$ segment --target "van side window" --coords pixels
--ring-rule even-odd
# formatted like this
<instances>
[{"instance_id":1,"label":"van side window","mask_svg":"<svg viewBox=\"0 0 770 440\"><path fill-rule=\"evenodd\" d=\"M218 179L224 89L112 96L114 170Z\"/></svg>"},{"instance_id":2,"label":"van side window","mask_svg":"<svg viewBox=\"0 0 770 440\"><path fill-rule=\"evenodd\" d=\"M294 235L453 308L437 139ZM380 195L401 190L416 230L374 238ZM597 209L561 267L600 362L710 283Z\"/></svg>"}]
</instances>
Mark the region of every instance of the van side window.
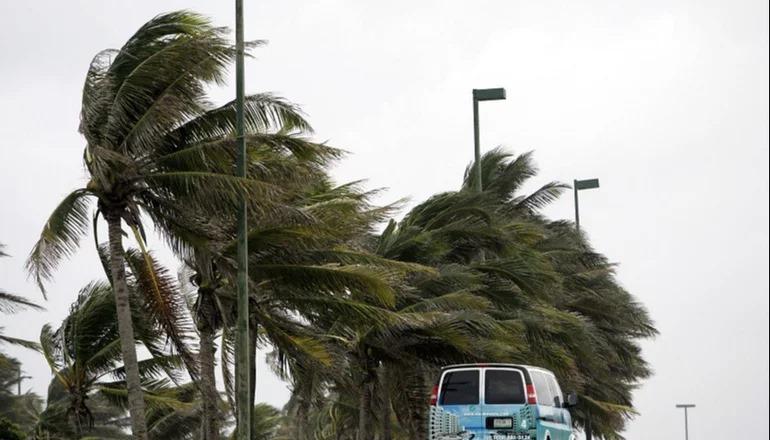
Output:
<instances>
[{"instance_id":1,"label":"van side window","mask_svg":"<svg viewBox=\"0 0 770 440\"><path fill-rule=\"evenodd\" d=\"M485 374L485 404L523 404L526 402L524 385L522 375L518 371L506 370L487 370Z\"/></svg>"},{"instance_id":2,"label":"van side window","mask_svg":"<svg viewBox=\"0 0 770 440\"><path fill-rule=\"evenodd\" d=\"M441 390L440 405L467 405L479 403L479 370L465 370L461 371L453 371L445 374Z\"/></svg>"},{"instance_id":3,"label":"van side window","mask_svg":"<svg viewBox=\"0 0 770 440\"><path fill-rule=\"evenodd\" d=\"M555 399L559 398L558 399L559 404L563 406L564 399L559 386L557 382L553 376L548 376L548 381L550 388L552 397L553 395L554 404L555 406Z\"/></svg>"},{"instance_id":4,"label":"van side window","mask_svg":"<svg viewBox=\"0 0 770 440\"><path fill-rule=\"evenodd\" d=\"M532 371L531 373L532 379L534 383L537 395L537 400L539 405L548 406L554 406L554 397L551 391L548 381L548 376L538 371Z\"/></svg>"}]
</instances>

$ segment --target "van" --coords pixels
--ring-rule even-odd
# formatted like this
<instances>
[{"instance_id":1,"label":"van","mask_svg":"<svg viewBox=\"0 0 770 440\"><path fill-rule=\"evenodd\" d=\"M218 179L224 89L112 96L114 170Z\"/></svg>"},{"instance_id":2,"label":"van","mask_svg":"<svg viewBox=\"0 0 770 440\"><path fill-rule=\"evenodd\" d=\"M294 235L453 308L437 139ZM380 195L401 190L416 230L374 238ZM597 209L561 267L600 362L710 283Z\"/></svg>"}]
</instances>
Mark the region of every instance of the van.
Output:
<instances>
[{"instance_id":1,"label":"van","mask_svg":"<svg viewBox=\"0 0 770 440\"><path fill-rule=\"evenodd\" d=\"M546 369L524 365L506 364L467 364L449 366L442 369L441 374L432 394L429 425L429 440L574 440L571 415L567 409L578 403L575 393L564 396L554 374Z\"/></svg>"}]
</instances>

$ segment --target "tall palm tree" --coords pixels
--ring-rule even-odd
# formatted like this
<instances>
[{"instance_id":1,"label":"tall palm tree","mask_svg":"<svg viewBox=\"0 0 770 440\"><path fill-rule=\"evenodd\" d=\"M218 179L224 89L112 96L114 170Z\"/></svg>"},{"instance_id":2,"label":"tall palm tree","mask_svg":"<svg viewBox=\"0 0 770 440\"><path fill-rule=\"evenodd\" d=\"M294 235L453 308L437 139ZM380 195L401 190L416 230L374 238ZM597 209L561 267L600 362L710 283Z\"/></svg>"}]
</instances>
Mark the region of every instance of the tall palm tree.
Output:
<instances>
[{"instance_id":1,"label":"tall palm tree","mask_svg":"<svg viewBox=\"0 0 770 440\"><path fill-rule=\"evenodd\" d=\"M261 180L259 170L252 170L247 178L235 177L231 159L234 155L235 108L232 102L219 107L212 106L205 95L207 84L223 84L227 67L236 52L226 38L227 29L214 27L205 17L185 11L157 16L144 25L118 50L106 50L96 55L87 72L83 92L80 131L86 140L84 158L90 179L86 186L70 193L51 214L27 261L27 269L44 290L43 283L51 278L59 262L73 253L91 223L102 217L106 220L109 234L109 275L114 288L122 354L127 374L126 383L134 438L145 440L147 436L144 405L131 319L129 290L126 281L122 224L126 224L143 249L145 240L143 219L149 218L155 228L177 252L183 253L196 234L190 232L193 223L185 216L185 207L195 206L206 215L222 212L235 212L238 200L244 195L249 201L249 212L256 215L280 208L280 189ZM271 127L303 131L309 128L297 109L283 100L267 93L246 97L246 139L249 144L267 144L301 153L306 144L271 131ZM95 199L98 206L91 216L91 204Z\"/></svg>"}]
</instances>

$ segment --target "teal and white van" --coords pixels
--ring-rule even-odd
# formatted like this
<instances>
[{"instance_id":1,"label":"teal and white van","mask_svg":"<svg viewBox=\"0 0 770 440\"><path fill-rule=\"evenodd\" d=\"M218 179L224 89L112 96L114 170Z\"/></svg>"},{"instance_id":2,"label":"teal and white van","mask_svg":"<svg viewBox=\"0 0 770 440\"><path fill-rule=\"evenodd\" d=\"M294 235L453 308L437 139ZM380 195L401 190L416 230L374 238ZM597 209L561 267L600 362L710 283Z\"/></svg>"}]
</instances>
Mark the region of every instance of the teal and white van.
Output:
<instances>
[{"instance_id":1,"label":"teal and white van","mask_svg":"<svg viewBox=\"0 0 770 440\"><path fill-rule=\"evenodd\" d=\"M429 426L429 440L574 440L571 416L568 409L577 403L576 395L572 393L565 397L553 373L545 369L531 366L508 364L466 364L449 366L442 369L440 377L432 393Z\"/></svg>"}]
</instances>

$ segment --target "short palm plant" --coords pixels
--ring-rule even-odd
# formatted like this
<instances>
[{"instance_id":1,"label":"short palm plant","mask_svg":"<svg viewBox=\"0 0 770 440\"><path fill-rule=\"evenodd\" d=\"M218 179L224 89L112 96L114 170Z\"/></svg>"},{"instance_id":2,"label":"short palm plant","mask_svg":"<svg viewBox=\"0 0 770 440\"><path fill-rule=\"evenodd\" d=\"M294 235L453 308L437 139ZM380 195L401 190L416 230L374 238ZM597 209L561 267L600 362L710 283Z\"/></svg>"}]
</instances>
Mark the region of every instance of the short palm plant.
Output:
<instances>
[{"instance_id":1,"label":"short palm plant","mask_svg":"<svg viewBox=\"0 0 770 440\"><path fill-rule=\"evenodd\" d=\"M81 290L68 315L57 329L46 324L41 331L40 342L42 352L54 375L49 391L47 408L41 416L40 430L59 435L72 435L75 439L85 435L103 438L122 438L126 434L119 429L124 426L124 408L126 398L125 381L126 373L121 361L120 341L118 327L115 317L115 299L110 284L103 282L96 282L88 285ZM176 403L159 393L156 379L169 375L179 380L180 357L175 355L157 355L138 362L140 377L150 390L145 396L151 411L157 407L165 407ZM156 347L165 345L163 332L146 317L141 299L135 296L132 313L138 341L142 341L146 347Z\"/></svg>"},{"instance_id":2,"label":"short palm plant","mask_svg":"<svg viewBox=\"0 0 770 440\"><path fill-rule=\"evenodd\" d=\"M143 249L145 222L148 218L154 227L180 253L197 236L192 231L206 226L201 218L223 212L234 212L241 197L247 198L249 211L255 217L281 208L280 189L262 179L259 156L250 151L251 169L247 178L234 177L235 111L233 102L215 108L208 100L205 91L208 84L222 84L235 51L226 38L227 29L213 27L205 17L185 11L159 15L144 25L118 50L106 50L96 56L88 69L83 91L80 131L87 143L83 155L90 179L85 186L68 194L50 216L27 261L27 270L41 285L51 278L59 262L73 253L91 224L101 217L107 221L109 240L108 272L113 285L134 439L147 439L143 398L131 319L129 290L126 281L123 242L123 224L128 227ZM309 128L295 107L269 93L246 97L246 139L249 146L265 145L299 154L317 146L289 134ZM204 216L193 221L184 213L191 205Z\"/></svg>"}]
</instances>

